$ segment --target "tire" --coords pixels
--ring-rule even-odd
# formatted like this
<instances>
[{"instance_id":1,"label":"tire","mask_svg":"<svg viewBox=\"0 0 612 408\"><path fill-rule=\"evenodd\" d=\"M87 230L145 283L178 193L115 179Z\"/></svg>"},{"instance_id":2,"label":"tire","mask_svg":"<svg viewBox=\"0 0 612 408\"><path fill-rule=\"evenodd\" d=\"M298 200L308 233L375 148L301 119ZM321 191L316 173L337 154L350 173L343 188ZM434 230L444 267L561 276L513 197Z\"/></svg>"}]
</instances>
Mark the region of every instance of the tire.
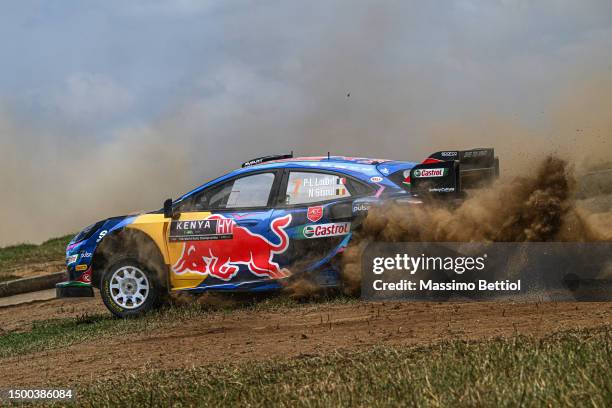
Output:
<instances>
[{"instance_id":1,"label":"tire","mask_svg":"<svg viewBox=\"0 0 612 408\"><path fill-rule=\"evenodd\" d=\"M136 260L132 258L124 258L111 264L105 271L101 281L100 290L101 296L106 307L115 315L121 318L140 316L151 310L157 308L160 304L162 299L163 289L155 275L148 270L140 263Z\"/></svg>"}]
</instances>

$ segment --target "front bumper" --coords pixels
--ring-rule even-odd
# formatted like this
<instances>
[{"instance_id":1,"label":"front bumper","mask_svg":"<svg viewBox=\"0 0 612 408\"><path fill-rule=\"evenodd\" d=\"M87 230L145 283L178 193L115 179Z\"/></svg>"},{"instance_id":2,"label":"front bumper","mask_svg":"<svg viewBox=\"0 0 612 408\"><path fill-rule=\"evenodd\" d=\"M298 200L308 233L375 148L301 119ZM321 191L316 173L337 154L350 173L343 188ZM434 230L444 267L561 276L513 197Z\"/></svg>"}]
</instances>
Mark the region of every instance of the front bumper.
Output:
<instances>
[{"instance_id":1,"label":"front bumper","mask_svg":"<svg viewBox=\"0 0 612 408\"><path fill-rule=\"evenodd\" d=\"M86 283L74 281L69 281L56 284L56 298L64 298L87 297L94 297L94 293L92 285Z\"/></svg>"}]
</instances>

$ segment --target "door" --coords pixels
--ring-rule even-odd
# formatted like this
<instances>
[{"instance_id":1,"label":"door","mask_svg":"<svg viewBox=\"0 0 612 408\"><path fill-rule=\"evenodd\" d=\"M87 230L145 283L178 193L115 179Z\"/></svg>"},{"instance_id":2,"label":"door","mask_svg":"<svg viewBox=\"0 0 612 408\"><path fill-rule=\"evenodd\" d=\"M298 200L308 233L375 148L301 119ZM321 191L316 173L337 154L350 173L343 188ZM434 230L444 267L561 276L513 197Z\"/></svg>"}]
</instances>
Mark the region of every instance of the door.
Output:
<instances>
[{"instance_id":1,"label":"door","mask_svg":"<svg viewBox=\"0 0 612 408\"><path fill-rule=\"evenodd\" d=\"M355 218L352 204L355 198L372 190L366 186L362 188L362 183L343 174L329 171L295 169L287 172L280 190L280 196L284 198L275 211L272 217L278 217L285 214L291 214L293 221L289 230L291 244L283 261L292 273L297 273L329 267L328 262L347 245L352 229L352 222Z\"/></svg>"},{"instance_id":2,"label":"door","mask_svg":"<svg viewBox=\"0 0 612 408\"><path fill-rule=\"evenodd\" d=\"M278 221L271 227L270 220L272 213L270 203L280 182L279 171L265 171L242 175L206 188L187 199L177 207L179 214L177 218L171 222L167 239L171 264L171 284L174 289L218 286L222 288L234 289L242 282L280 277L285 273L272 259L275 252L282 252L287 245L288 238L283 234L284 220Z\"/></svg>"}]
</instances>

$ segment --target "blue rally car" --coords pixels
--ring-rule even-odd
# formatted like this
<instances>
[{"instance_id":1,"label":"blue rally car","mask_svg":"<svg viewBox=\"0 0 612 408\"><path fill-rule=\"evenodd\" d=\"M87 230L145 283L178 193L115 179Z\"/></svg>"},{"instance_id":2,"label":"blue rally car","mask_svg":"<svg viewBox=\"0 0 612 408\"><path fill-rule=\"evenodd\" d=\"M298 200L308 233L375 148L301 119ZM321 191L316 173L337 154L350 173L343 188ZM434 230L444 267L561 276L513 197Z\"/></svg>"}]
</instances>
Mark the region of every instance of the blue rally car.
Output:
<instances>
[{"instance_id":1,"label":"blue rally car","mask_svg":"<svg viewBox=\"0 0 612 408\"><path fill-rule=\"evenodd\" d=\"M294 158L292 154L263 157L246 162L241 168L205 184L174 201L168 199L161 210L143 214L109 218L89 226L73 238L66 250L68 280L57 285L57 297L91 297L94 287L99 289L104 302L110 311L120 317L141 314L161 304L170 292L238 291L257 292L278 290L288 280L307 272L322 286L335 287L341 285L336 257L346 246L370 208L394 200L398 202L420 202L432 197L459 197L464 189L497 177L500 169L492 148L461 151L442 151L434 154L421 163L335 156Z\"/></svg>"}]
</instances>

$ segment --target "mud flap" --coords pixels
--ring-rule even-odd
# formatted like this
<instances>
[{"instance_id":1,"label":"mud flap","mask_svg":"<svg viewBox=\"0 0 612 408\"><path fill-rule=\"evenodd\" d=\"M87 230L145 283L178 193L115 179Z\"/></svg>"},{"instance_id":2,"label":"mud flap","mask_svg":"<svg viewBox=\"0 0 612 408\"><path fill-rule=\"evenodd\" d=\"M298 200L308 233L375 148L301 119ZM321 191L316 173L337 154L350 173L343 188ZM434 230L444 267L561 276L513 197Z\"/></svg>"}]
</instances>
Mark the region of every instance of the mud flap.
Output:
<instances>
[{"instance_id":1,"label":"mud flap","mask_svg":"<svg viewBox=\"0 0 612 408\"><path fill-rule=\"evenodd\" d=\"M94 293L93 288L90 284L79 282L70 281L68 282L63 282L56 285L56 298L67 298L90 297L94 297Z\"/></svg>"}]
</instances>

